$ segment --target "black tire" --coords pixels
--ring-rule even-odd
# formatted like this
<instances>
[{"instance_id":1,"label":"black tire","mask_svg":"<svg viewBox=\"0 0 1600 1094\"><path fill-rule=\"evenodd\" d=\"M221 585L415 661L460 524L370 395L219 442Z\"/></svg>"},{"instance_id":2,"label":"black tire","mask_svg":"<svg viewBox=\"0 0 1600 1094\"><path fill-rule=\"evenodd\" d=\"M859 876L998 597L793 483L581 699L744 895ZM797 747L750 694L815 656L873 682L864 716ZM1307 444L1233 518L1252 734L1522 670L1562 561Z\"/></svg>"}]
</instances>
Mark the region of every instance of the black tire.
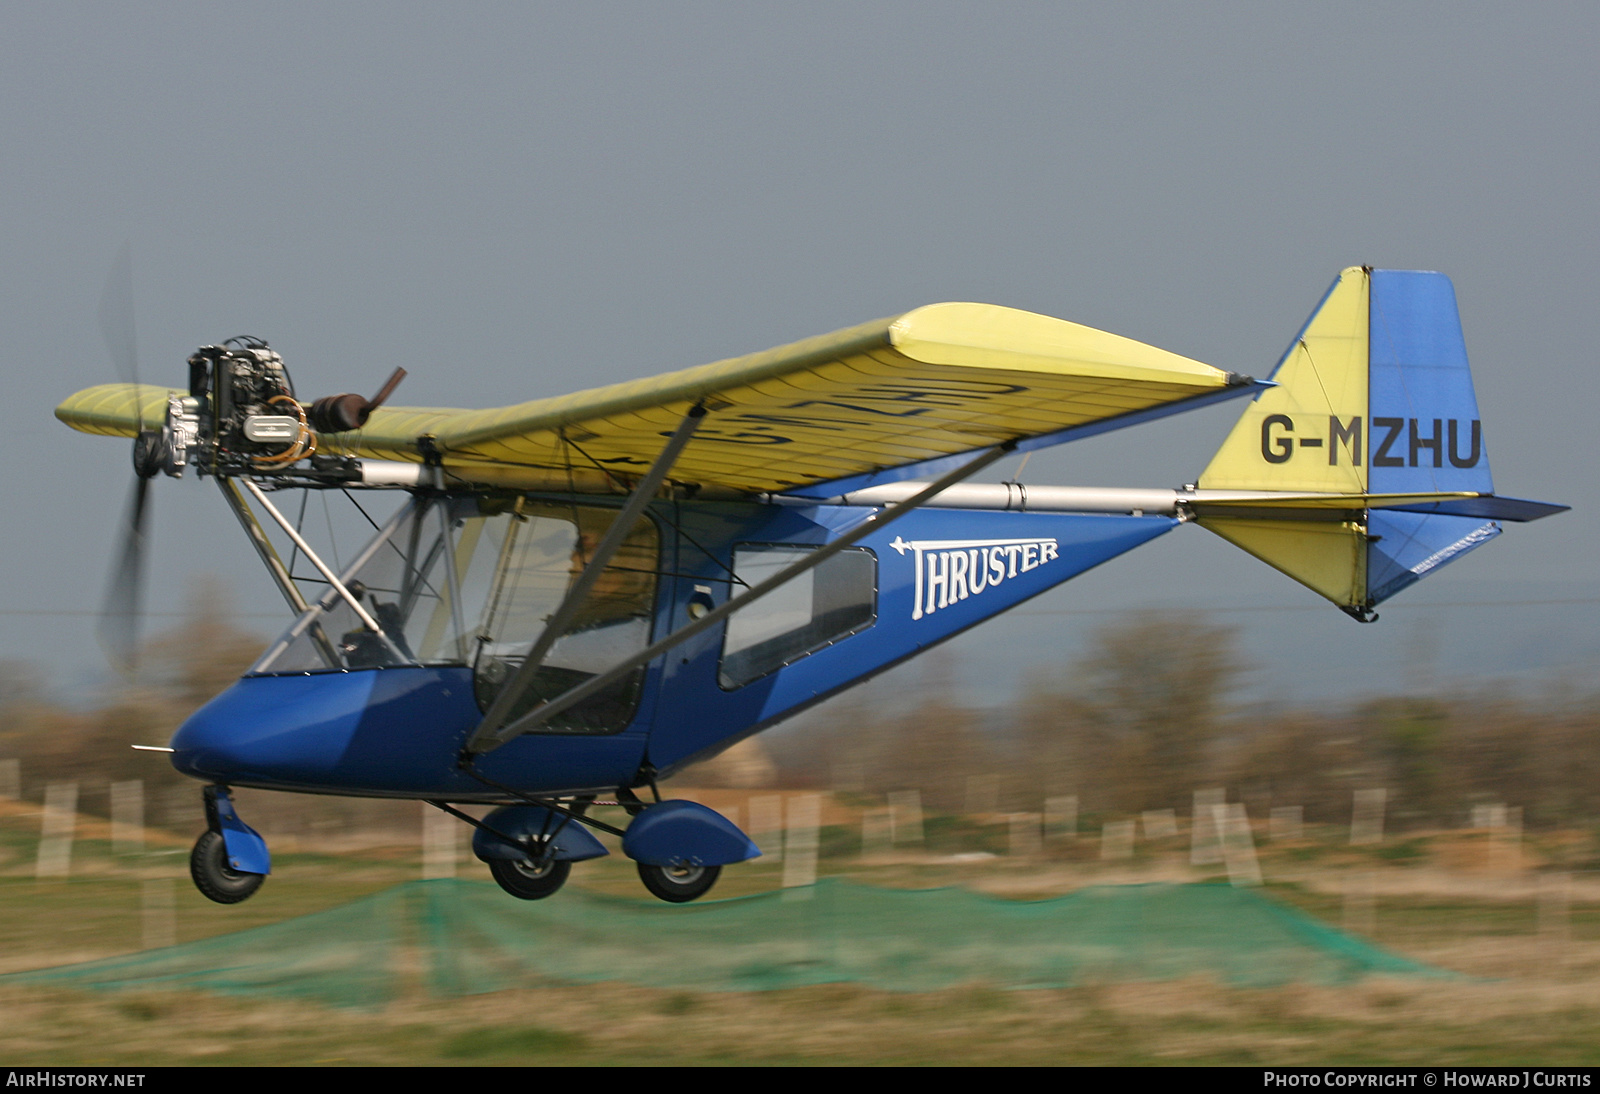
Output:
<instances>
[{"instance_id":1,"label":"black tire","mask_svg":"<svg viewBox=\"0 0 1600 1094\"><path fill-rule=\"evenodd\" d=\"M523 900L538 900L551 896L561 888L570 875L571 862L556 860L540 865L529 859L516 860L490 859L489 866L496 882L509 894Z\"/></svg>"},{"instance_id":2,"label":"black tire","mask_svg":"<svg viewBox=\"0 0 1600 1094\"><path fill-rule=\"evenodd\" d=\"M641 881L652 894L661 900L674 903L684 903L698 899L712 888L720 876L721 866L661 866L639 863L637 867Z\"/></svg>"},{"instance_id":3,"label":"black tire","mask_svg":"<svg viewBox=\"0 0 1600 1094\"><path fill-rule=\"evenodd\" d=\"M198 891L211 901L222 904L236 904L252 896L262 885L265 875L233 870L228 863L224 837L218 832L209 829L198 838L191 853L190 864L191 876Z\"/></svg>"}]
</instances>

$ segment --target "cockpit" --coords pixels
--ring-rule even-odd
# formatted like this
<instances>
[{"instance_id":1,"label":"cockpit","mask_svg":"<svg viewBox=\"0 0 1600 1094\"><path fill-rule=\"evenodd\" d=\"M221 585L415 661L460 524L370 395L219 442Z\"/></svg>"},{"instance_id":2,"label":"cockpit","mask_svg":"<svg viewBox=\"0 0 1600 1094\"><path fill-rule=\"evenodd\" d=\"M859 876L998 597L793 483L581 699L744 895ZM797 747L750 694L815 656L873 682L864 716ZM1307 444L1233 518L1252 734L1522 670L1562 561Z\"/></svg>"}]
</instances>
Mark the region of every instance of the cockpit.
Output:
<instances>
[{"instance_id":1,"label":"cockpit","mask_svg":"<svg viewBox=\"0 0 1600 1094\"><path fill-rule=\"evenodd\" d=\"M443 665L471 666L478 703L486 709L518 669L619 511L608 507L531 499L523 495L416 495L373 535L342 573L316 578L297 577L295 583L323 590L250 668L250 675L275 675ZM620 662L650 643L657 587L659 534L653 521L641 517L600 575L580 611L543 658L532 685L520 697L515 717ZM637 709L644 677L642 668L553 719L545 732L608 733L624 729Z\"/></svg>"}]
</instances>

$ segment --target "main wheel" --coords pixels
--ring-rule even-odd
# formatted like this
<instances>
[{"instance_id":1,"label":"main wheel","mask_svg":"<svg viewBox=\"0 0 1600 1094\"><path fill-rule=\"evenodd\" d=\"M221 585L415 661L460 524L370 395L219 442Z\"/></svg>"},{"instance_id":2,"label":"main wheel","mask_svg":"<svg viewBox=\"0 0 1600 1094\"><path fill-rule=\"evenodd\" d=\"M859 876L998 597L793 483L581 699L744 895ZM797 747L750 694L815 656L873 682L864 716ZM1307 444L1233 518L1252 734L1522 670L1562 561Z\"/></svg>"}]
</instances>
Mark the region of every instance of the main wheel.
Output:
<instances>
[{"instance_id":1,"label":"main wheel","mask_svg":"<svg viewBox=\"0 0 1600 1094\"><path fill-rule=\"evenodd\" d=\"M531 859L512 860L490 859L489 864L491 872L498 884L507 892L520 899L535 900L546 898L558 891L567 880L571 870L571 862L554 860L541 864Z\"/></svg>"},{"instance_id":2,"label":"main wheel","mask_svg":"<svg viewBox=\"0 0 1600 1094\"><path fill-rule=\"evenodd\" d=\"M190 861L191 876L199 892L212 901L223 904L233 904L241 902L253 895L264 881L264 875L233 870L228 862L225 842L221 833L209 829L199 837L192 851Z\"/></svg>"},{"instance_id":3,"label":"main wheel","mask_svg":"<svg viewBox=\"0 0 1600 1094\"><path fill-rule=\"evenodd\" d=\"M702 896L714 886L720 874L721 866L661 866L639 863L637 869L642 882L653 895L664 901L676 903L690 902Z\"/></svg>"}]
</instances>

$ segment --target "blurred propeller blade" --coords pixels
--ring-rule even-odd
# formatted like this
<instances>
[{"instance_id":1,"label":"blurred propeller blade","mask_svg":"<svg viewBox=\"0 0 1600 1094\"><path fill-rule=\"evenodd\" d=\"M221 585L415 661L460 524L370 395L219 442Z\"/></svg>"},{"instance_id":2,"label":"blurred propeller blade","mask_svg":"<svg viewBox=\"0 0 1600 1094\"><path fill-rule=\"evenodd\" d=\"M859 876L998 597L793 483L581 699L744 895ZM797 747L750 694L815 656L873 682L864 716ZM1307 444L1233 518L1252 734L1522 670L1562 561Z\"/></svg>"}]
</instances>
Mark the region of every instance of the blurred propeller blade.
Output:
<instances>
[{"instance_id":1,"label":"blurred propeller blade","mask_svg":"<svg viewBox=\"0 0 1600 1094\"><path fill-rule=\"evenodd\" d=\"M134 306L131 244L125 243L119 251L108 275L99 306L99 325L109 355L119 377L123 382L137 384L139 380L137 346ZM144 429L141 407L140 432Z\"/></svg>"},{"instance_id":2,"label":"blurred propeller blade","mask_svg":"<svg viewBox=\"0 0 1600 1094\"><path fill-rule=\"evenodd\" d=\"M150 478L158 469L160 435L146 430L142 415L142 402L136 400L140 414L133 455L136 477L124 517L120 551L110 577L97 628L98 639L109 661L119 673L130 677L137 666L140 617L142 608L146 530L148 517ZM137 345L134 306L131 244L125 242L114 261L99 303L99 325L113 366L122 382L139 383Z\"/></svg>"},{"instance_id":3,"label":"blurred propeller blade","mask_svg":"<svg viewBox=\"0 0 1600 1094\"><path fill-rule=\"evenodd\" d=\"M149 478L136 477L124 519L122 546L110 578L97 629L97 636L108 659L117 671L126 676L131 675L137 666L139 624L143 598L144 552L149 505Z\"/></svg>"}]
</instances>

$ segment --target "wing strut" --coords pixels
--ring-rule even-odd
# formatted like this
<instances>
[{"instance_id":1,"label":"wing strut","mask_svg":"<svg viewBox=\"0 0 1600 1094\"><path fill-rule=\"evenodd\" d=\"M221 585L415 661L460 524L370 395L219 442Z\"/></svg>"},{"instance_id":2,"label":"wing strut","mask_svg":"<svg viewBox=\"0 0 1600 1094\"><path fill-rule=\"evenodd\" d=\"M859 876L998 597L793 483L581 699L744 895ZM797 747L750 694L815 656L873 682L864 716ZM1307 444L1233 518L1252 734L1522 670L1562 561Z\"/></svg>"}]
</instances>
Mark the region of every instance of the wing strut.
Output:
<instances>
[{"instance_id":1,"label":"wing strut","mask_svg":"<svg viewBox=\"0 0 1600 1094\"><path fill-rule=\"evenodd\" d=\"M957 469L950 471L901 504L872 513L850 532L810 553L800 560L669 635L504 726L490 730L480 729L463 749L462 760L464 764L522 734L534 732L556 716L592 696L664 652L713 627L738 610L928 502L945 489L1012 453L1018 444L1015 439L989 449Z\"/></svg>"},{"instance_id":2,"label":"wing strut","mask_svg":"<svg viewBox=\"0 0 1600 1094\"><path fill-rule=\"evenodd\" d=\"M467 745L468 752L487 751L483 744L492 741L493 748L510 737L499 733L511 712L530 686L550 649L566 631L583 607L596 582L659 489L707 412L703 405L697 404L689 410L645 476L638 482L624 507L613 521L579 576L532 646L517 673L500 692Z\"/></svg>"}]
</instances>

